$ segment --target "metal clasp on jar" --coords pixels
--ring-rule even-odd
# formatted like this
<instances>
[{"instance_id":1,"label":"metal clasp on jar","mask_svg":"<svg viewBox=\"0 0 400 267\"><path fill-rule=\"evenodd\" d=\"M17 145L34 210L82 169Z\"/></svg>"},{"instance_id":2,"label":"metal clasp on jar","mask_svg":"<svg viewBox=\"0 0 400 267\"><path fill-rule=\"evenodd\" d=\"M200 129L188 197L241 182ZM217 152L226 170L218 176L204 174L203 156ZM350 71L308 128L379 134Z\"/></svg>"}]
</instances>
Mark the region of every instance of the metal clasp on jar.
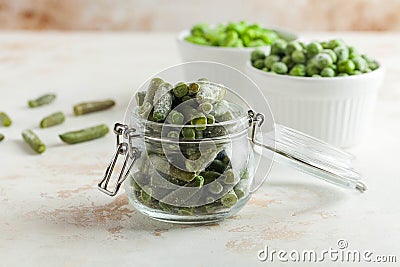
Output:
<instances>
[{"instance_id":1,"label":"metal clasp on jar","mask_svg":"<svg viewBox=\"0 0 400 267\"><path fill-rule=\"evenodd\" d=\"M114 134L115 132L117 142L116 147L116 151L109 164L102 179L98 185L98 189L104 193L110 196L115 196L117 193L121 185L127 177L131 170L136 160L136 159L140 157L140 152L138 148L132 146L132 139L136 137L140 137L140 135L135 133L137 131L133 128L129 128L127 125L120 123L115 123L114 128ZM112 176L115 166L118 160L119 156L125 156L123 164L121 170L118 175L116 183L113 189L111 190L108 189L108 185ZM132 161L127 168L129 157ZM128 140L128 142L123 142L124 138Z\"/></svg>"}]
</instances>

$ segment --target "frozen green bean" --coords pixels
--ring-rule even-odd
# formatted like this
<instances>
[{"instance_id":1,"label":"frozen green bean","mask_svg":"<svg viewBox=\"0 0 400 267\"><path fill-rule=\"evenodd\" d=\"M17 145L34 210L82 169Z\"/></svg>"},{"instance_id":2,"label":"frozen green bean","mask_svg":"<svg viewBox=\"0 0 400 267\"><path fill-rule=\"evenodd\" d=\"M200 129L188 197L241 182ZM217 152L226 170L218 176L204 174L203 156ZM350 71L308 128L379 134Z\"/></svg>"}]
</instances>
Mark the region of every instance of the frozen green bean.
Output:
<instances>
[{"instance_id":1,"label":"frozen green bean","mask_svg":"<svg viewBox=\"0 0 400 267\"><path fill-rule=\"evenodd\" d=\"M232 169L230 169L223 173L223 182L228 185L237 184L240 178L235 175Z\"/></svg>"},{"instance_id":2,"label":"frozen green bean","mask_svg":"<svg viewBox=\"0 0 400 267\"><path fill-rule=\"evenodd\" d=\"M61 112L56 112L42 119L40 123L40 127L43 128L47 128L53 126L58 125L64 122L65 120L65 115Z\"/></svg>"},{"instance_id":3,"label":"frozen green bean","mask_svg":"<svg viewBox=\"0 0 400 267\"><path fill-rule=\"evenodd\" d=\"M45 144L41 141L39 137L31 130L29 129L27 129L22 132L22 136L24 140L32 149L38 153L42 153L45 152L46 148Z\"/></svg>"},{"instance_id":4,"label":"frozen green bean","mask_svg":"<svg viewBox=\"0 0 400 267\"><path fill-rule=\"evenodd\" d=\"M116 101L109 99L108 100L86 102L84 102L74 105L73 110L75 115L79 116L85 114L104 110L108 109L114 106Z\"/></svg>"},{"instance_id":5,"label":"frozen green bean","mask_svg":"<svg viewBox=\"0 0 400 267\"><path fill-rule=\"evenodd\" d=\"M212 104L219 101L223 100L226 94L226 88L213 84L206 82L202 82L200 85L199 91L197 92L196 97L199 103L208 102Z\"/></svg>"},{"instance_id":6,"label":"frozen green bean","mask_svg":"<svg viewBox=\"0 0 400 267\"><path fill-rule=\"evenodd\" d=\"M140 191L141 200L145 203L149 203L151 201L152 197L152 188L149 186L143 186L141 192Z\"/></svg>"},{"instance_id":7,"label":"frozen green bean","mask_svg":"<svg viewBox=\"0 0 400 267\"><path fill-rule=\"evenodd\" d=\"M184 138L184 139L189 140L194 140L196 135L195 134L195 130L192 128L183 128L182 130L182 134Z\"/></svg>"},{"instance_id":8,"label":"frozen green bean","mask_svg":"<svg viewBox=\"0 0 400 267\"><path fill-rule=\"evenodd\" d=\"M199 109L202 113L207 114L209 114L213 109L213 105L211 103L205 102L203 104L202 102L199 106Z\"/></svg>"},{"instance_id":9,"label":"frozen green bean","mask_svg":"<svg viewBox=\"0 0 400 267\"><path fill-rule=\"evenodd\" d=\"M238 199L238 198L234 190L229 191L229 192L222 196L221 201L221 202L225 207L229 208L233 206L237 203Z\"/></svg>"},{"instance_id":10,"label":"frozen green bean","mask_svg":"<svg viewBox=\"0 0 400 267\"><path fill-rule=\"evenodd\" d=\"M171 176L177 179L182 181L189 182L193 180L196 176L197 175L193 172L188 172L180 169L172 165L166 160L154 154L149 156L149 159L153 165L153 167L160 171L161 172Z\"/></svg>"},{"instance_id":11,"label":"frozen green bean","mask_svg":"<svg viewBox=\"0 0 400 267\"><path fill-rule=\"evenodd\" d=\"M198 90L199 92L200 85L197 83L190 83L189 86L189 95L193 95L197 94Z\"/></svg>"},{"instance_id":12,"label":"frozen green bean","mask_svg":"<svg viewBox=\"0 0 400 267\"><path fill-rule=\"evenodd\" d=\"M245 179L243 181L243 179L239 181L237 185L235 185L234 190L235 193L238 199L240 199L248 195L249 194L249 190L250 186L249 181Z\"/></svg>"},{"instance_id":13,"label":"frozen green bean","mask_svg":"<svg viewBox=\"0 0 400 267\"><path fill-rule=\"evenodd\" d=\"M176 84L174 88L172 89L173 93L176 97L181 98L189 93L189 88L187 84L183 82L179 82L181 83Z\"/></svg>"},{"instance_id":14,"label":"frozen green bean","mask_svg":"<svg viewBox=\"0 0 400 267\"><path fill-rule=\"evenodd\" d=\"M172 85L168 83L164 83L160 85L155 94L153 104L154 107L153 116L154 121L159 122L163 122L166 118L171 110L172 104L172 96L170 90L172 89Z\"/></svg>"},{"instance_id":15,"label":"frozen green bean","mask_svg":"<svg viewBox=\"0 0 400 267\"><path fill-rule=\"evenodd\" d=\"M215 123L215 119L213 115L209 114L206 115L207 120L207 124L214 124Z\"/></svg>"},{"instance_id":16,"label":"frozen green bean","mask_svg":"<svg viewBox=\"0 0 400 267\"><path fill-rule=\"evenodd\" d=\"M55 94L46 94L41 96L36 99L30 100L28 102L28 106L31 108L39 107L40 106L49 104L55 100L56 96Z\"/></svg>"},{"instance_id":17,"label":"frozen green bean","mask_svg":"<svg viewBox=\"0 0 400 267\"><path fill-rule=\"evenodd\" d=\"M217 172L221 174L224 173L228 166L222 161L218 159L216 159L211 162L211 163L207 168L208 171L212 171Z\"/></svg>"},{"instance_id":18,"label":"frozen green bean","mask_svg":"<svg viewBox=\"0 0 400 267\"><path fill-rule=\"evenodd\" d=\"M70 144L73 144L87 141L99 138L105 136L109 131L109 130L108 126L104 124L99 125L88 128L76 131L73 131L58 135L63 142Z\"/></svg>"},{"instance_id":19,"label":"frozen green bean","mask_svg":"<svg viewBox=\"0 0 400 267\"><path fill-rule=\"evenodd\" d=\"M144 102L146 94L146 92L144 91L139 91L141 92L137 92L135 95L136 102L138 106L142 106Z\"/></svg>"},{"instance_id":20,"label":"frozen green bean","mask_svg":"<svg viewBox=\"0 0 400 267\"><path fill-rule=\"evenodd\" d=\"M217 181L214 181L212 182L208 184L207 183L207 188L209 192L216 195L220 194L223 190L223 187L221 183Z\"/></svg>"},{"instance_id":21,"label":"frozen green bean","mask_svg":"<svg viewBox=\"0 0 400 267\"><path fill-rule=\"evenodd\" d=\"M2 125L3 126L7 127L11 126L12 122L12 121L8 115L4 112L0 112L0 122Z\"/></svg>"}]
</instances>

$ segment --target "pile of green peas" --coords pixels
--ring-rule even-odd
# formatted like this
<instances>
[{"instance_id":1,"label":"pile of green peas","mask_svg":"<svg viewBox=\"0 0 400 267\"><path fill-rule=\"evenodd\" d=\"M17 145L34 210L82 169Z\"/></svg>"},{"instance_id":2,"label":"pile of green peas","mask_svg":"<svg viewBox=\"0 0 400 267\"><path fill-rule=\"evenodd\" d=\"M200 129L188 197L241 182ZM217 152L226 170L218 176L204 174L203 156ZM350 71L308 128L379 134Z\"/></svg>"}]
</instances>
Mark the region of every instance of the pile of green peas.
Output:
<instances>
[{"instance_id":1,"label":"pile of green peas","mask_svg":"<svg viewBox=\"0 0 400 267\"><path fill-rule=\"evenodd\" d=\"M257 24L250 24L245 21L241 21L237 23L232 22L227 24L212 25L204 23L200 23L193 26L190 32L190 35L185 38L186 41L200 45L210 46L231 47L239 48L244 47L256 47L269 45L280 38L278 34L273 30L264 28Z\"/></svg>"},{"instance_id":2,"label":"pile of green peas","mask_svg":"<svg viewBox=\"0 0 400 267\"><path fill-rule=\"evenodd\" d=\"M272 73L295 76L312 77L331 77L356 75L370 72L379 68L379 64L374 60L364 54L360 54L353 46L349 46L339 39L335 39L327 41L321 42L314 41L307 44L297 40L288 42L284 40L280 39L274 42L271 46L270 54L266 55L263 51L258 50L254 50L251 55L251 62L254 67L261 70Z\"/></svg>"}]
</instances>

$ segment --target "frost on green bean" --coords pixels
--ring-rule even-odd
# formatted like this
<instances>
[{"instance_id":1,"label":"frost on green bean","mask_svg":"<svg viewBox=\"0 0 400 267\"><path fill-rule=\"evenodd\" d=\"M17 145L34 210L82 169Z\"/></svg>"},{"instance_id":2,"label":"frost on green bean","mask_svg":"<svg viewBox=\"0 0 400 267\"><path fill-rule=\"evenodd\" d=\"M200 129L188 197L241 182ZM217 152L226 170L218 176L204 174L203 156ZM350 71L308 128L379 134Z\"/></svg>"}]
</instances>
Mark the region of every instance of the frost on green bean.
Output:
<instances>
[{"instance_id":1,"label":"frost on green bean","mask_svg":"<svg viewBox=\"0 0 400 267\"><path fill-rule=\"evenodd\" d=\"M154 121L159 122L163 122L166 118L171 110L172 104L172 97L171 93L172 85L168 83L162 83L156 91L154 96L153 103L154 109L153 113L153 117Z\"/></svg>"},{"instance_id":2,"label":"frost on green bean","mask_svg":"<svg viewBox=\"0 0 400 267\"><path fill-rule=\"evenodd\" d=\"M197 91L196 98L199 103L207 102L212 104L219 101L223 100L226 94L226 90L227 89L222 86L204 82L200 84L200 87L198 93Z\"/></svg>"}]
</instances>

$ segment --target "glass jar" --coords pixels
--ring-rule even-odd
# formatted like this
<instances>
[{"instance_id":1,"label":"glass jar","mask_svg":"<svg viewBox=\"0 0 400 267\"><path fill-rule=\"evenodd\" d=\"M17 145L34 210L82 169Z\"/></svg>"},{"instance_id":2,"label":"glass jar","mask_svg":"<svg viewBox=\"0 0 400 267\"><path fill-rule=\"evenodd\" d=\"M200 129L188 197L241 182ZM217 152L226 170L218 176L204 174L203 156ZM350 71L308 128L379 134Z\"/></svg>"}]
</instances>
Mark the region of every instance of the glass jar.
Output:
<instances>
[{"instance_id":1,"label":"glass jar","mask_svg":"<svg viewBox=\"0 0 400 267\"><path fill-rule=\"evenodd\" d=\"M109 195L114 196L124 180L126 194L135 208L154 219L178 223L204 223L223 219L239 211L248 201L252 193L260 186L267 176L273 161L283 162L332 183L364 191L366 186L359 180L360 176L351 166L351 156L345 152L297 131L275 124L267 102L262 103L262 97L256 97L251 104L243 98L241 93L225 85L240 85L243 90L251 90L262 95L254 83L242 73L225 65L208 62L193 62L172 67L154 75L170 82L193 81L195 77L211 77L210 81L195 81L201 85L224 91L224 114L229 114L230 118L218 122L208 121L200 124L180 123L159 123L147 119L149 115L143 116L140 109L133 99L128 107L124 123L117 123L114 129L117 139L117 150L99 185L99 189ZM176 105L175 110L184 114L188 110L194 114L200 105L195 98ZM125 157L113 190L108 189L112 174L120 156ZM150 88L153 80L149 79L140 89ZM262 113L253 112L252 106L262 109ZM219 101L213 104L216 114ZM167 116L166 122L172 120Z\"/></svg>"}]
</instances>

